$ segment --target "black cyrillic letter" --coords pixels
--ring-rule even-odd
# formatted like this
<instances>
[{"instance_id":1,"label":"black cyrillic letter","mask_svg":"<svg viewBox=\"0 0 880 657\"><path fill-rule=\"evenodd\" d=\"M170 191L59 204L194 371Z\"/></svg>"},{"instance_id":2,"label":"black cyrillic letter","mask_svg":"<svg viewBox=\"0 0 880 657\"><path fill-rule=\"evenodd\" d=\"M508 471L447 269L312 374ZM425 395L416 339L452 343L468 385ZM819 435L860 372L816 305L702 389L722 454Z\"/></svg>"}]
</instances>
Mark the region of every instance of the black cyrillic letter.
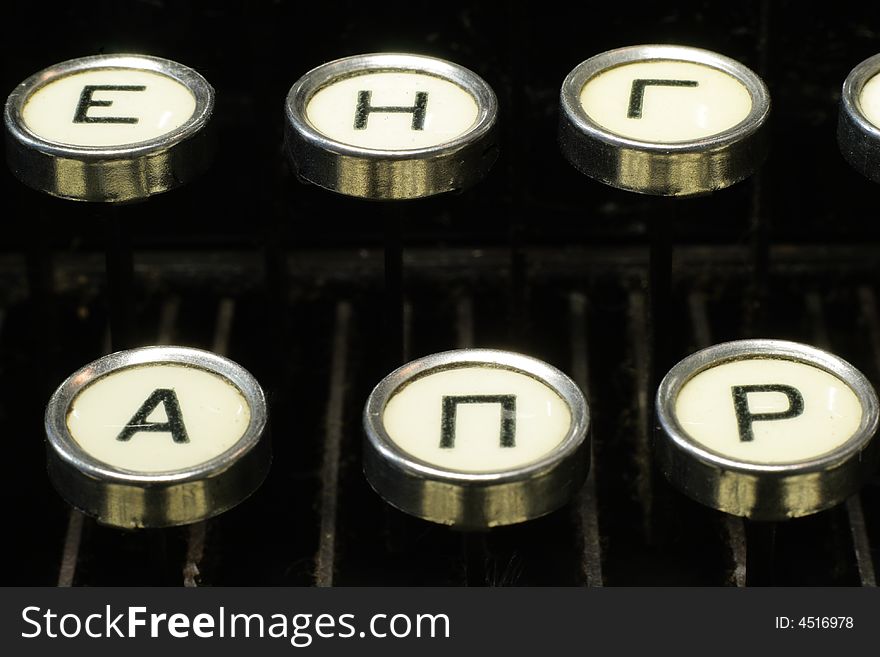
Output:
<instances>
[{"instance_id":1,"label":"black cyrillic letter","mask_svg":"<svg viewBox=\"0 0 880 657\"><path fill-rule=\"evenodd\" d=\"M444 396L442 403L441 430L440 448L453 448L455 441L457 406L464 403L481 404L499 404L501 408L500 443L501 447L515 447L516 419L516 395L471 395L469 396Z\"/></svg>"},{"instance_id":2,"label":"black cyrillic letter","mask_svg":"<svg viewBox=\"0 0 880 657\"><path fill-rule=\"evenodd\" d=\"M189 442L178 400L175 391L171 389L156 389L147 399L118 435L116 439L120 441L128 441L131 437L140 432L170 432L175 443L185 443ZM163 404L167 419L167 422L148 422L147 418L159 404Z\"/></svg>"},{"instance_id":3,"label":"black cyrillic letter","mask_svg":"<svg viewBox=\"0 0 880 657\"><path fill-rule=\"evenodd\" d=\"M732 386L733 401L737 420L739 434L741 442L748 442L754 439L752 424L758 421L768 421L789 419L802 415L804 408L804 402L801 393L794 387L780 384ZM766 413L752 413L749 408L748 393L773 392L784 394L788 400L788 409L782 412Z\"/></svg>"},{"instance_id":4,"label":"black cyrillic letter","mask_svg":"<svg viewBox=\"0 0 880 657\"><path fill-rule=\"evenodd\" d=\"M109 123L132 124L138 123L138 117L121 117L103 116L95 117L87 115L89 108L94 106L101 107L110 107L114 101L106 100L94 100L92 96L95 91L143 91L147 88L142 85L87 85L83 87L73 120L74 123Z\"/></svg>"},{"instance_id":5,"label":"black cyrillic letter","mask_svg":"<svg viewBox=\"0 0 880 657\"><path fill-rule=\"evenodd\" d=\"M698 82L691 80L657 79L635 79L632 83L631 92L628 109L627 118L641 119L645 89L648 86L692 87L698 86Z\"/></svg>"},{"instance_id":6,"label":"black cyrillic letter","mask_svg":"<svg viewBox=\"0 0 880 657\"><path fill-rule=\"evenodd\" d=\"M374 112L381 113L408 113L412 115L411 130L423 130L428 99L428 92L416 92L415 97L415 105L410 107L402 106L375 106L370 105L372 91L361 90L358 94L358 99L355 116L354 129L359 130L366 129L369 114Z\"/></svg>"}]
</instances>

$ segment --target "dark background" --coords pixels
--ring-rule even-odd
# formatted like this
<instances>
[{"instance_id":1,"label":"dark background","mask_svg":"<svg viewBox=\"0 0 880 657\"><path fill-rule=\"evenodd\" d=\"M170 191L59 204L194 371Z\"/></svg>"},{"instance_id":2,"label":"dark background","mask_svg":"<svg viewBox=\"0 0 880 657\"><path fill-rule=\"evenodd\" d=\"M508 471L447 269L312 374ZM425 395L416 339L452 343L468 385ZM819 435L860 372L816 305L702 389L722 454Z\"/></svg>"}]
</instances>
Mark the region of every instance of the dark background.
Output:
<instances>
[{"instance_id":1,"label":"dark background","mask_svg":"<svg viewBox=\"0 0 880 657\"><path fill-rule=\"evenodd\" d=\"M199 581L217 584L314 584L322 521L335 532L330 570L339 584L578 584L595 581L597 553L605 584L731 584L737 578L724 518L674 493L650 465L648 438L647 226L669 214L661 201L607 188L576 173L560 156L555 142L559 84L572 67L599 51L640 43L672 43L707 48L740 60L764 77L773 96L771 155L759 176L713 196L675 202L675 294L669 309L677 357L704 343L760 335L821 344L851 360L876 382L880 376L880 331L873 299L878 271L877 188L849 169L836 148L835 130L840 86L852 66L880 50L880 9L861 2L618 3L441 3L411 2L164 2L12 3L4 6L0 31L5 91L50 63L101 52L136 52L166 57L194 67L216 87L220 149L211 171L187 187L116 212L134 246L137 277L132 299L138 344L166 340L211 349L220 302L235 304L229 355L252 371L270 392L276 460L270 478L252 499L209 525ZM297 183L281 151L283 101L290 86L303 72L325 61L356 53L396 50L441 56L473 69L495 88L501 105L502 155L487 180L461 195L409 204L406 226L407 351L412 357L456 346L472 325L476 345L513 348L546 359L588 385L594 414L595 492L540 521L471 538L399 515L369 490L360 471L360 408L370 389L389 368L381 353L382 209ZM9 551L0 568L0 582L56 584L70 513L46 480L40 418L49 394L67 374L103 353L106 331L103 252L106 211L28 191L6 171L0 175L4 221L0 251L0 421L5 438L4 535ZM880 490L875 479L862 494L866 531L844 507L781 526L770 584L864 584L853 545L866 541L869 564L880 538ZM122 533L85 522L73 580L77 584L180 584L188 530ZM598 551L586 547L594 507L598 508ZM333 391L342 394L342 413L327 407ZM339 454L326 446L341 421Z\"/></svg>"}]
</instances>

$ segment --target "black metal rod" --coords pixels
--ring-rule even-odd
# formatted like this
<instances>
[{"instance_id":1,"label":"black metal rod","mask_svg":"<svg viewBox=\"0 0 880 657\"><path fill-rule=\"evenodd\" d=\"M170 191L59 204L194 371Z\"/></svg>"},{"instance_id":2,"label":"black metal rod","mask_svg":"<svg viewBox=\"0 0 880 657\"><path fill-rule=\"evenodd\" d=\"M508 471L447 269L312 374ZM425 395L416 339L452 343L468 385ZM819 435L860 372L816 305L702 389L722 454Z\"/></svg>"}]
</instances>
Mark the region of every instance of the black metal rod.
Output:
<instances>
[{"instance_id":1,"label":"black metal rod","mask_svg":"<svg viewBox=\"0 0 880 657\"><path fill-rule=\"evenodd\" d=\"M770 233L769 221L764 210L763 188L761 174L756 174L752 181L752 195L749 228L751 236L750 253L751 266L749 291L746 298L747 306L745 316L744 337L763 336L766 322L766 308L769 297L770 267L770 257L769 253Z\"/></svg>"},{"instance_id":2,"label":"black metal rod","mask_svg":"<svg viewBox=\"0 0 880 657\"><path fill-rule=\"evenodd\" d=\"M134 274L133 257L129 232L126 222L131 221L130 217L123 221L120 215L120 207L101 208L100 216L104 223L105 237L106 281L107 303L111 337L111 346L113 351L135 347L133 331L134 296L133 288Z\"/></svg>"},{"instance_id":3,"label":"black metal rod","mask_svg":"<svg viewBox=\"0 0 880 657\"><path fill-rule=\"evenodd\" d=\"M284 385L285 378L290 370L289 353L292 330L289 306L291 299L290 274L288 264L288 254L291 247L289 235L285 232L285 223L290 221L288 216L273 212L266 204L259 208L263 217L263 237L265 241L263 247L264 280L265 284L264 293L265 313L267 318L266 335L272 353L285 355L280 358L269 358L266 363L267 379L274 387ZM271 198L271 191L267 191L264 198Z\"/></svg>"},{"instance_id":4,"label":"black metal rod","mask_svg":"<svg viewBox=\"0 0 880 657\"><path fill-rule=\"evenodd\" d=\"M403 280L403 236L405 209L402 202L385 204L383 215L384 235L384 280L383 313L384 358L389 372L404 363L404 303Z\"/></svg>"},{"instance_id":5,"label":"black metal rod","mask_svg":"<svg viewBox=\"0 0 880 657\"><path fill-rule=\"evenodd\" d=\"M676 199L665 199L660 199L660 211L648 219L648 230L650 242L649 255L649 278L650 336L652 348L652 354L649 379L650 391L656 390L662 378L673 363L671 339L672 331L671 321L672 313L672 262L675 225Z\"/></svg>"}]
</instances>

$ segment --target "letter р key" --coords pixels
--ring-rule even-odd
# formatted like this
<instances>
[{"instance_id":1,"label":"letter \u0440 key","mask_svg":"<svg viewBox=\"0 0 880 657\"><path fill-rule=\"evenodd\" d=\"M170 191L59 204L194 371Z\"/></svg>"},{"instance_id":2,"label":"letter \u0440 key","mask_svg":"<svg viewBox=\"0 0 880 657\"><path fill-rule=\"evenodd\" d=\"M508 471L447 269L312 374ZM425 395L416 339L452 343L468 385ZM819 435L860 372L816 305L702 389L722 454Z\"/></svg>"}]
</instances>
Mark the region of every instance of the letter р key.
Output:
<instances>
[{"instance_id":1,"label":"letter \u0440 key","mask_svg":"<svg viewBox=\"0 0 880 657\"><path fill-rule=\"evenodd\" d=\"M850 364L833 355L810 346L776 340L745 340L715 345L687 357L672 368L660 384L656 400L658 428L655 438L655 454L660 467L671 483L693 499L724 512L757 520L773 521L807 515L833 506L856 492L878 464L880 450L874 437L878 427L878 399L868 380Z\"/></svg>"},{"instance_id":2,"label":"letter \u0440 key","mask_svg":"<svg viewBox=\"0 0 880 657\"><path fill-rule=\"evenodd\" d=\"M241 502L260 486L267 473L271 457L266 430L267 410L263 392L256 380L238 364L218 355L188 347L145 347L110 354L76 371L56 390L46 409L45 421L50 479L60 494L74 506L101 523L124 528L161 527L193 523L217 515Z\"/></svg>"},{"instance_id":3,"label":"letter \u0440 key","mask_svg":"<svg viewBox=\"0 0 880 657\"><path fill-rule=\"evenodd\" d=\"M589 408L580 390L565 374L545 363L520 354L494 350L468 349L434 354L406 364L384 378L367 399L363 419L366 434L364 468L369 483L391 506L429 521L472 530L517 523L549 513L566 503L581 487L589 469Z\"/></svg>"},{"instance_id":4,"label":"letter \u0440 key","mask_svg":"<svg viewBox=\"0 0 880 657\"><path fill-rule=\"evenodd\" d=\"M64 61L31 76L12 90L5 107L6 147L7 160L14 175L27 186L66 199L114 203L140 200L184 184L208 167L214 146L208 129L214 105L214 91L205 79L194 70L172 61L143 55L107 54Z\"/></svg>"}]
</instances>

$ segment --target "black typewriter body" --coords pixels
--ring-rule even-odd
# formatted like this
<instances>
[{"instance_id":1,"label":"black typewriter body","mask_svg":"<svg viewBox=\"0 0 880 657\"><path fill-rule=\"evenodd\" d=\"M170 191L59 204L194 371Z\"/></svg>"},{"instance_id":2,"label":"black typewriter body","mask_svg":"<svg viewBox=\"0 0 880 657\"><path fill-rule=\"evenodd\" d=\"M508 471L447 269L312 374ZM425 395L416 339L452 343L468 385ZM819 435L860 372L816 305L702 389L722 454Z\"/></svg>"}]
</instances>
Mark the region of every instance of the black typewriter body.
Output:
<instances>
[{"instance_id":1,"label":"black typewriter body","mask_svg":"<svg viewBox=\"0 0 880 657\"><path fill-rule=\"evenodd\" d=\"M837 105L843 80L854 65L880 50L880 11L869 3L843 2L808 8L797 2L651 3L622 6L411 2L396 3L192 2L75 3L50 7L18 2L4 8L3 87L7 92L30 74L58 61L101 52L135 52L171 58L199 71L215 86L218 148L212 168L194 183L119 212L53 199L26 188L7 172L0 175L5 220L0 265L0 412L5 440L4 585L136 585L742 585L743 536L727 518L675 492L651 463L652 381L648 246L661 219L675 247L669 333L676 360L708 344L748 337L784 338L824 347L857 365L875 384L880 383L880 237L876 187L847 166L836 145ZM570 504L544 518L479 534L463 533L410 518L386 505L368 486L361 469L361 411L369 391L389 370L383 351L383 263L385 206L337 196L296 180L282 150L283 101L292 83L308 69L340 56L377 51L415 52L450 59L479 73L499 94L501 157L485 181L462 193L404 204L404 349L408 358L462 346L499 347L534 355L568 373L587 393L592 413L593 466L587 486ZM224 351L256 376L268 392L274 461L266 483L245 503L198 528L122 532L80 517L53 491L47 476L42 418L48 396L67 375L108 350L105 257L109 225L123 220L135 261L132 307L137 344L174 343ZM637 43L673 43L707 48L740 60L764 78L773 98L770 157L756 176L707 197L669 201L615 190L581 176L561 157L556 140L559 86L570 68L597 52ZM873 477L853 503L778 525L769 584L873 586L880 549L880 479Z\"/></svg>"}]
</instances>

